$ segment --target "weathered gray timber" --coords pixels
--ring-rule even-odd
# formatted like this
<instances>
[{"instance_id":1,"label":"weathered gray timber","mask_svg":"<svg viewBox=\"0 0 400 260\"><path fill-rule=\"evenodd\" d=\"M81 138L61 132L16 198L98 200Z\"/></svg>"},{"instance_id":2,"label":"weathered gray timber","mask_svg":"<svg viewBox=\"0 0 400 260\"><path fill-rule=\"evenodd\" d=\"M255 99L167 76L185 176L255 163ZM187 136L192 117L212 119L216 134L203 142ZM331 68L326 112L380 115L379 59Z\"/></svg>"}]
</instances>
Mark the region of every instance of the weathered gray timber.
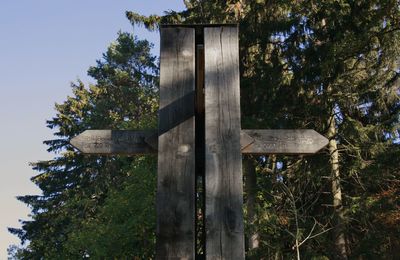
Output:
<instances>
[{"instance_id":1,"label":"weathered gray timber","mask_svg":"<svg viewBox=\"0 0 400 260\"><path fill-rule=\"evenodd\" d=\"M90 154L110 155L115 154L125 154L127 155L140 154L157 153L157 147L152 146L154 138L156 141L158 137L158 131L156 130L139 131L129 130L87 130L70 140L71 144L83 153Z\"/></svg>"},{"instance_id":2,"label":"weathered gray timber","mask_svg":"<svg viewBox=\"0 0 400 260\"><path fill-rule=\"evenodd\" d=\"M328 144L328 139L311 129L298 129L294 130L290 129L262 129L258 130L241 130L241 137L242 153L247 154L313 154L317 152Z\"/></svg>"},{"instance_id":3,"label":"weathered gray timber","mask_svg":"<svg viewBox=\"0 0 400 260\"><path fill-rule=\"evenodd\" d=\"M161 35L160 94L159 130L158 151L157 209L157 240L156 259L194 259L195 253L195 216L194 212L195 206L195 144L194 105L195 77L195 36L193 28L173 27L175 28L161 28Z\"/></svg>"},{"instance_id":4,"label":"weathered gray timber","mask_svg":"<svg viewBox=\"0 0 400 260\"><path fill-rule=\"evenodd\" d=\"M287 129L277 129L273 130L257 129L242 129L240 134L241 154L248 154L262 155L271 154L313 154L317 152L328 144L328 139L311 129L299 129L295 130ZM141 130L137 131L131 130L86 130L81 134L73 138L70 142L72 145L83 153L90 154L116 155L121 154L129 155L140 154L156 153L158 149L158 130Z\"/></svg>"},{"instance_id":5,"label":"weathered gray timber","mask_svg":"<svg viewBox=\"0 0 400 260\"><path fill-rule=\"evenodd\" d=\"M238 35L238 27L231 26L204 28L205 74L205 144L206 148L205 163L206 203L205 208L206 222L206 259L244 259L244 238L242 205L243 201L242 166L242 159L240 149L240 103L239 80Z\"/></svg>"},{"instance_id":6,"label":"weathered gray timber","mask_svg":"<svg viewBox=\"0 0 400 260\"><path fill-rule=\"evenodd\" d=\"M328 140L314 131L306 129L302 130L241 130L240 121L239 66L238 30L236 25L165 25L161 26L160 105L158 130L139 131L121 130L87 130L69 142L84 153L93 154L135 154L158 153L157 208L157 232L156 259L194 259L196 240L195 220L201 220L197 216L195 198L196 192L195 185L196 175L200 177L205 191L205 259L244 259L243 202L242 166L242 154L314 154L328 144Z\"/></svg>"}]
</instances>

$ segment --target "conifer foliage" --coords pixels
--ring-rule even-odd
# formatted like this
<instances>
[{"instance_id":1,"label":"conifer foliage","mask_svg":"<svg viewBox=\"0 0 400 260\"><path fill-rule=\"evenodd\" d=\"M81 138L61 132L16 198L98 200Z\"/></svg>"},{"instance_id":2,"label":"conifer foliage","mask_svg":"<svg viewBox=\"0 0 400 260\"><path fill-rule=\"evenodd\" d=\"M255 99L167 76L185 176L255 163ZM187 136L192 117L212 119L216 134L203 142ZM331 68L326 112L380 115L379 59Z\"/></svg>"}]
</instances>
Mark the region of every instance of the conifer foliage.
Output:
<instances>
[{"instance_id":1,"label":"conifer foliage","mask_svg":"<svg viewBox=\"0 0 400 260\"><path fill-rule=\"evenodd\" d=\"M117 40L111 45L96 66L90 68L88 72L97 82L87 87L81 82L72 85L73 94L63 104L56 104L57 115L47 122L48 127L55 130L56 139L44 142L49 146L48 151L59 154L52 160L33 163L33 169L40 173L31 179L41 189L43 194L39 196L22 196L17 198L32 207L32 220L22 222L22 229L9 229L12 233L17 234L26 245L23 250L14 248L15 257L25 259L78 259L88 257L151 257L154 253L152 249L155 241L155 209L154 205L155 187L155 157L112 157L84 156L76 152L69 144L70 139L87 129L140 129L155 128L157 120L158 98L158 74L157 59L150 54L151 45L146 41L139 40L127 33L119 33Z\"/></svg>"}]
</instances>

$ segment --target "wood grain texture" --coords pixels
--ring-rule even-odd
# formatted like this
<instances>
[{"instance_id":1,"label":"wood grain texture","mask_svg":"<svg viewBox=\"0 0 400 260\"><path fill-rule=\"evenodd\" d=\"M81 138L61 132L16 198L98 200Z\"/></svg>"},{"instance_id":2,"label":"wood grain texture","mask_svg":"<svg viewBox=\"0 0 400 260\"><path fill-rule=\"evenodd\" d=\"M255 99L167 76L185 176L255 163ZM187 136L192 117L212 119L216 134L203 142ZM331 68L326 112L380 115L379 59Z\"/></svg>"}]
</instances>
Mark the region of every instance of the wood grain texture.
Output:
<instances>
[{"instance_id":1,"label":"wood grain texture","mask_svg":"<svg viewBox=\"0 0 400 260\"><path fill-rule=\"evenodd\" d=\"M304 155L316 153L328 144L328 139L311 129L242 129L240 133L240 142L242 154L256 154L260 155L267 154L299 154ZM158 130L87 130L70 140L70 144L85 154L118 155L131 155L156 153L158 149Z\"/></svg>"},{"instance_id":2,"label":"wood grain texture","mask_svg":"<svg viewBox=\"0 0 400 260\"><path fill-rule=\"evenodd\" d=\"M153 140L158 138L158 131L154 130L87 130L70 140L70 144L85 154L92 154L111 155L122 154L127 155L142 154L157 153L157 147L153 147Z\"/></svg>"},{"instance_id":3,"label":"wood grain texture","mask_svg":"<svg viewBox=\"0 0 400 260\"><path fill-rule=\"evenodd\" d=\"M195 33L193 28L185 28L176 27L172 28L161 28L161 35L160 94L159 130L158 153L157 209L157 236L156 259L194 259L195 251L195 142L194 98L195 84Z\"/></svg>"},{"instance_id":4,"label":"wood grain texture","mask_svg":"<svg viewBox=\"0 0 400 260\"><path fill-rule=\"evenodd\" d=\"M242 153L247 154L312 154L316 153L328 144L328 139L311 129L265 129L267 130L261 129L254 130L249 129L241 131L241 137Z\"/></svg>"},{"instance_id":5,"label":"wood grain texture","mask_svg":"<svg viewBox=\"0 0 400 260\"><path fill-rule=\"evenodd\" d=\"M206 191L206 259L244 259L244 239L242 206L243 202L242 163L240 140L240 95L239 84L238 31L237 27L222 27L204 28L205 70L205 113L206 171L205 175Z\"/></svg>"}]
</instances>

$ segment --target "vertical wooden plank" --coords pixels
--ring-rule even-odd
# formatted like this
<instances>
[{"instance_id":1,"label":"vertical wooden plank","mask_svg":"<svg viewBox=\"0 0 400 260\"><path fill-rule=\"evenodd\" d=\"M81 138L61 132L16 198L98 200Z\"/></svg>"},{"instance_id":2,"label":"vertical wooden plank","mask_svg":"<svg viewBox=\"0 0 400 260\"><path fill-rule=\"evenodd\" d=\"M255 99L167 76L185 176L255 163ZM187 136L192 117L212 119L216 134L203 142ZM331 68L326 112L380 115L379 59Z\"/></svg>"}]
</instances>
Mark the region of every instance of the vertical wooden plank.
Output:
<instances>
[{"instance_id":1,"label":"vertical wooden plank","mask_svg":"<svg viewBox=\"0 0 400 260\"><path fill-rule=\"evenodd\" d=\"M157 238L156 259L194 259L195 249L195 140L194 102L195 80L195 36L193 28L171 27L169 28L161 28L161 35L160 94L159 129L158 164L157 199Z\"/></svg>"},{"instance_id":2,"label":"vertical wooden plank","mask_svg":"<svg viewBox=\"0 0 400 260\"><path fill-rule=\"evenodd\" d=\"M204 28L205 68L205 128L206 156L205 162L206 166L205 180L206 184L206 259L244 259L244 239L242 206L243 202L242 161L240 146L240 95L239 84L238 31L237 27L229 26Z\"/></svg>"}]
</instances>

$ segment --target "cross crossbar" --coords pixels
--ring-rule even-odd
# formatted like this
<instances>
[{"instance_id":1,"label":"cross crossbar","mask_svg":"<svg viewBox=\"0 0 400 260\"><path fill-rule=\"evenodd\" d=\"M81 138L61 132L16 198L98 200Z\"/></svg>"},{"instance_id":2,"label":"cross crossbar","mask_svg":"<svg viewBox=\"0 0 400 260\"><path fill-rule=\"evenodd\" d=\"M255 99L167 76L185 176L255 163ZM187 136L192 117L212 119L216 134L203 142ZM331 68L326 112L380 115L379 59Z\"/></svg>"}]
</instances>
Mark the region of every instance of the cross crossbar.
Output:
<instances>
[{"instance_id":1,"label":"cross crossbar","mask_svg":"<svg viewBox=\"0 0 400 260\"><path fill-rule=\"evenodd\" d=\"M303 155L316 153L328 144L328 139L311 129L300 129L296 130L284 129L241 129L240 136L241 154L248 154L261 155L276 154ZM75 148L85 154L112 155L129 155L156 154L158 151L158 130L86 130L69 141Z\"/></svg>"}]
</instances>

